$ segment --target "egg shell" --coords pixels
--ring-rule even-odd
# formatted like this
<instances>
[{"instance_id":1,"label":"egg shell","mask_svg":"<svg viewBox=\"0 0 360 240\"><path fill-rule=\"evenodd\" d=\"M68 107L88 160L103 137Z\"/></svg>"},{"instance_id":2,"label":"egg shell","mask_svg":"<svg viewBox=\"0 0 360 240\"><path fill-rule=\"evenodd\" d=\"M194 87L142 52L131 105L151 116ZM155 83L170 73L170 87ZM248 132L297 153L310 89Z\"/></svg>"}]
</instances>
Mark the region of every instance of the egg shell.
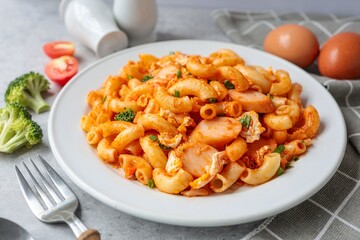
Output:
<instances>
[{"instance_id":1,"label":"egg shell","mask_svg":"<svg viewBox=\"0 0 360 240\"><path fill-rule=\"evenodd\" d=\"M353 79L360 78L360 35L352 32L344 32L333 36L325 43L320 52L318 60L318 66L319 70L322 75L336 79Z\"/></svg>"},{"instance_id":2,"label":"egg shell","mask_svg":"<svg viewBox=\"0 0 360 240\"><path fill-rule=\"evenodd\" d=\"M319 52L319 44L317 39L313 32L305 27L299 25L293 24L287 24L278 27L270 32L266 37L264 41L264 50L287 60L303 68L304 68L312 64Z\"/></svg>"}]
</instances>

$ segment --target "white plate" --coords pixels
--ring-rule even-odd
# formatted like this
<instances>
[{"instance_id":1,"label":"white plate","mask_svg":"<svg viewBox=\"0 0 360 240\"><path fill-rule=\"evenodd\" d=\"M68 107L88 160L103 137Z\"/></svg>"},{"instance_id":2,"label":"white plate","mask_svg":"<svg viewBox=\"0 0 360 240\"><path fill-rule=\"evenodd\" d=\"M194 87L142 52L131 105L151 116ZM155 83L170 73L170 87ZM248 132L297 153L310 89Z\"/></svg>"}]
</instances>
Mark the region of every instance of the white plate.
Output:
<instances>
[{"instance_id":1,"label":"white plate","mask_svg":"<svg viewBox=\"0 0 360 240\"><path fill-rule=\"evenodd\" d=\"M49 139L53 153L61 166L74 183L92 196L106 204L129 214L142 218L163 223L188 226L219 226L243 223L258 220L284 211L302 202L318 191L332 176L338 167L342 159L346 144L346 130L344 120L337 104L324 87L303 70L286 61L261 51L229 43L194 40L181 40L154 43L131 48L114 54L98 61L80 72L60 93L52 107L49 122ZM207 55L221 48L228 48L234 50L245 59L248 64L256 64L266 67L271 66L275 69L285 69L290 73L293 81L301 83L303 87L303 99L305 103L314 105L318 110L321 117L320 135L313 141L313 145L304 156L299 159L289 171L265 184L254 187L242 187L234 192L201 197L190 198L166 194L142 185L134 181L130 181L123 178L121 173L103 163L86 141L85 134L80 127L80 118L89 111L86 101L86 96L89 91L100 87L108 75L115 75L119 73L120 68L130 60L137 60L140 53L150 53L161 57L172 51L179 51L189 54L198 54Z\"/></svg>"}]
</instances>

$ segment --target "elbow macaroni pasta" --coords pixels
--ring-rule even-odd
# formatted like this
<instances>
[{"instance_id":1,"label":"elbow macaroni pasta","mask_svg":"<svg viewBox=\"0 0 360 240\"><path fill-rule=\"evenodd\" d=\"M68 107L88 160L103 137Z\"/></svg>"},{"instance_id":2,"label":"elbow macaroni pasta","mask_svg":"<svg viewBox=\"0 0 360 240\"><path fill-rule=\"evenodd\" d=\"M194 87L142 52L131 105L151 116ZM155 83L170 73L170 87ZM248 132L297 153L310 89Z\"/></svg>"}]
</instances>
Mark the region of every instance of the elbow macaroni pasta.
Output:
<instances>
[{"instance_id":1,"label":"elbow macaroni pasta","mask_svg":"<svg viewBox=\"0 0 360 240\"><path fill-rule=\"evenodd\" d=\"M306 153L318 131L320 124L320 117L315 107L310 105L304 106L301 100L302 85L292 82L290 74L282 69L275 70L258 66L250 66L234 51L227 49L221 49L207 56L189 55L177 52L161 57L156 57L150 54L139 54L139 61L129 61L121 70L119 76L109 76L100 89L89 91L86 100L90 108L89 112L80 119L80 126L86 134L86 141L94 147L100 159L114 167L122 170L126 179L135 180L152 188L155 187L162 192L192 197L224 192L233 185L255 185L262 184L283 173L293 160Z\"/></svg>"}]
</instances>

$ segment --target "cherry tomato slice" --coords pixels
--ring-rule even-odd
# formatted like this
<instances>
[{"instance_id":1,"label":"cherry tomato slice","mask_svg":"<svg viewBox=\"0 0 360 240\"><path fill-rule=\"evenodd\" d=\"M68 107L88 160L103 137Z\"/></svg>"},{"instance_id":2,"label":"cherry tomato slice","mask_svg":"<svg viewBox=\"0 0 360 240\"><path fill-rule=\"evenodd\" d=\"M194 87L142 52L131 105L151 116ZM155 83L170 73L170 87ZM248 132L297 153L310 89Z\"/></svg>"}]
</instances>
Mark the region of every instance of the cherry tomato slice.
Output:
<instances>
[{"instance_id":1,"label":"cherry tomato slice","mask_svg":"<svg viewBox=\"0 0 360 240\"><path fill-rule=\"evenodd\" d=\"M53 81L62 86L63 86L77 73L78 69L78 63L77 59L71 56L63 56L52 60L46 65L45 70L46 75Z\"/></svg>"},{"instance_id":2,"label":"cherry tomato slice","mask_svg":"<svg viewBox=\"0 0 360 240\"><path fill-rule=\"evenodd\" d=\"M53 41L55 42L50 42L45 44L43 47L43 49L46 55L51 58L57 58L63 56L73 56L75 51L75 47L74 43L66 41Z\"/></svg>"}]
</instances>

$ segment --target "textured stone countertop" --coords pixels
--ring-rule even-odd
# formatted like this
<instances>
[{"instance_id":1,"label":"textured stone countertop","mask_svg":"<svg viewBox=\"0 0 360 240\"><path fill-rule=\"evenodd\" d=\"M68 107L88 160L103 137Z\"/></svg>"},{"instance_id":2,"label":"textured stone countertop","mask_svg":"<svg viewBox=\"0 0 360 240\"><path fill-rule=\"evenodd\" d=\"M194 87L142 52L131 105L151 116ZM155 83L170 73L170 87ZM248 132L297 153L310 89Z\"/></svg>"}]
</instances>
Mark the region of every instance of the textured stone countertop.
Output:
<instances>
[{"instance_id":1,"label":"textured stone countertop","mask_svg":"<svg viewBox=\"0 0 360 240\"><path fill-rule=\"evenodd\" d=\"M44 132L43 144L26 151L20 151L10 155L0 153L0 217L9 219L20 224L30 232L35 239L41 240L56 239L66 240L76 239L67 224L46 224L41 222L34 217L26 203L19 188L14 169L14 164L19 164L30 157L36 158L36 154L40 154L48 161L70 186L79 198L80 204L78 215L87 227L99 229L104 240L132 239L239 239L255 227L257 223L252 223L227 227L205 228L196 228L172 226L143 220L113 209L101 203L77 187L65 174L56 161L50 149L47 133L47 123L49 112L41 114L33 114L33 118L40 124ZM75 41L68 33L58 13L58 5L60 1L54 1L34 0L30 1L15 0L0 2L0 74L0 96L3 96L7 85L10 81L24 73L30 71L44 72L44 66L50 60L42 53L42 45L47 42L57 40L66 40ZM158 12L158 22L156 30L159 41L178 39L201 39L229 41L214 24L210 17L211 9L195 9L187 7L173 7L169 5L159 5ZM80 70L97 59L91 51L77 43L76 56L80 62ZM45 98L51 105L61 89L52 84L50 97ZM0 107L4 106L4 99L0 97ZM111 1L105 1L110 5Z\"/></svg>"}]
</instances>

